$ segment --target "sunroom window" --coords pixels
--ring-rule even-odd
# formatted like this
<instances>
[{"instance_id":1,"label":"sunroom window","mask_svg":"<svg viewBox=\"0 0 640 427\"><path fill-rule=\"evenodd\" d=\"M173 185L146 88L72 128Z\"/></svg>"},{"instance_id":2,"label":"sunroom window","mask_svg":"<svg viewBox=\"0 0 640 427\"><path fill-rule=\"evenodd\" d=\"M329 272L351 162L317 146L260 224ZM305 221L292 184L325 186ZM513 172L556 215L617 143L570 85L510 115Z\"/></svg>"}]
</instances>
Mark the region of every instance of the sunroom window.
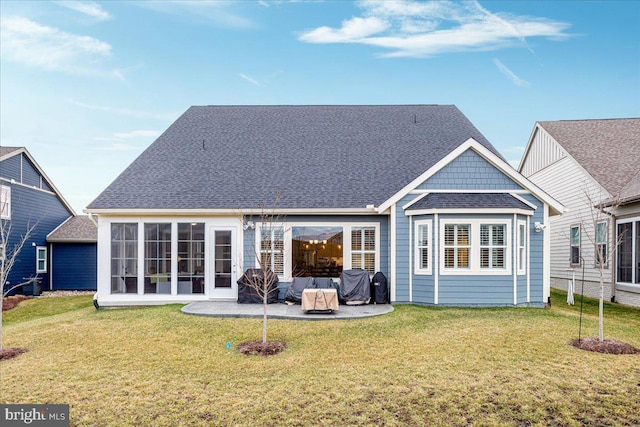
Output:
<instances>
[{"instance_id":1,"label":"sunroom window","mask_svg":"<svg viewBox=\"0 0 640 427\"><path fill-rule=\"evenodd\" d=\"M111 293L137 293L138 253L138 223L111 223Z\"/></svg>"},{"instance_id":2,"label":"sunroom window","mask_svg":"<svg viewBox=\"0 0 640 427\"><path fill-rule=\"evenodd\" d=\"M205 257L205 246L204 233L205 227L204 223L178 223L178 294L204 294Z\"/></svg>"},{"instance_id":3,"label":"sunroom window","mask_svg":"<svg viewBox=\"0 0 640 427\"><path fill-rule=\"evenodd\" d=\"M171 267L171 223L144 223L145 243L145 257L144 261L145 271L145 282L144 293L150 293L171 294L171 283L170 279Z\"/></svg>"}]
</instances>

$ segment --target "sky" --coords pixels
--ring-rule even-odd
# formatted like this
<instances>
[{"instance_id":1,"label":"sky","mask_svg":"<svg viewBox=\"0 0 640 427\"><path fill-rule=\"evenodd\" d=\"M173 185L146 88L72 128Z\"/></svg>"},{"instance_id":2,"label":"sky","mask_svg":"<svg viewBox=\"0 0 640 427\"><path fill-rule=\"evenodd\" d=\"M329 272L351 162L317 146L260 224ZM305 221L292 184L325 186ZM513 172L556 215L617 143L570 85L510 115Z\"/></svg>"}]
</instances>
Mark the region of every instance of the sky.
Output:
<instances>
[{"instance_id":1,"label":"sky","mask_svg":"<svg viewBox=\"0 0 640 427\"><path fill-rule=\"evenodd\" d=\"M456 105L513 166L517 166L536 121L575 119L640 117L640 1L383 1L75 1L0 1L0 145L25 147L78 214L191 105L436 104Z\"/></svg>"}]
</instances>

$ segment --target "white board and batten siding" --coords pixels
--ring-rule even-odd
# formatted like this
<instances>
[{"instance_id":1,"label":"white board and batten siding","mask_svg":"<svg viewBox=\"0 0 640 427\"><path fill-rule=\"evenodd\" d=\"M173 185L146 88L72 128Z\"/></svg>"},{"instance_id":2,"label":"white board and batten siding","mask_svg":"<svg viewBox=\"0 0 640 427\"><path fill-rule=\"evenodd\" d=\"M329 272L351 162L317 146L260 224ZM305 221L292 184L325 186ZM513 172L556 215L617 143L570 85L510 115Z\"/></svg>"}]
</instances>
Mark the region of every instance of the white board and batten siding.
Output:
<instances>
[{"instance_id":1,"label":"white board and batten siding","mask_svg":"<svg viewBox=\"0 0 640 427\"><path fill-rule=\"evenodd\" d=\"M570 226L581 225L581 235L580 252L584 260L584 273L586 282L596 282L590 284L586 283L585 288L600 282L599 269L595 267L596 246L592 239L595 239L594 219L606 220L608 216L601 214L597 217L592 216L590 207L598 201L610 197L604 188L599 184L542 128L537 126L521 168L521 173L565 206L566 210L563 215L551 217L549 223L551 242L551 270L552 286L565 290L571 273L567 270L573 267L576 271L576 280L582 279L582 267L570 265ZM611 293L611 268L604 269L605 297ZM609 237L614 236L614 224L609 220ZM590 293L586 289L585 294Z\"/></svg>"}]
</instances>

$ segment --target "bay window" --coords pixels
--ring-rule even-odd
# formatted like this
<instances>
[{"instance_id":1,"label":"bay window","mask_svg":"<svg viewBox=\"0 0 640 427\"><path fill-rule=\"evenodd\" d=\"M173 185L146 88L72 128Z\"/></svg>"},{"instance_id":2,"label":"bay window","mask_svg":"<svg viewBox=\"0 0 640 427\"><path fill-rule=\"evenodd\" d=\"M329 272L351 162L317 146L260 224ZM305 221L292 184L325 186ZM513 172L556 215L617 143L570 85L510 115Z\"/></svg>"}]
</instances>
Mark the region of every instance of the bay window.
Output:
<instances>
[{"instance_id":1,"label":"bay window","mask_svg":"<svg viewBox=\"0 0 640 427\"><path fill-rule=\"evenodd\" d=\"M477 275L488 275L492 274L501 275L511 274L511 237L511 220L491 219L482 220L478 219L452 220L443 219L440 223L440 273L444 275L460 274ZM525 248L520 254L520 258L524 259ZM521 245L526 248L523 240Z\"/></svg>"}]
</instances>

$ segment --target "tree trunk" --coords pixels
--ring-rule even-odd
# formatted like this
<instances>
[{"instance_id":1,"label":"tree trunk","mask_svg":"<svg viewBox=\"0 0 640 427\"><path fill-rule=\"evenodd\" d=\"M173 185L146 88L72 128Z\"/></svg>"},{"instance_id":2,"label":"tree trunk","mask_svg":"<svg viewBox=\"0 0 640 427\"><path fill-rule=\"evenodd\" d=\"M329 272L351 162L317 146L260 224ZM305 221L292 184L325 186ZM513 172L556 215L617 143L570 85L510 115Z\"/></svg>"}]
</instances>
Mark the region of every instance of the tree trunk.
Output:
<instances>
[{"instance_id":1,"label":"tree trunk","mask_svg":"<svg viewBox=\"0 0 640 427\"><path fill-rule=\"evenodd\" d=\"M600 287L599 310L599 341L603 341L604 339L603 324L603 310L604 288L604 282L602 268L601 266L600 271Z\"/></svg>"},{"instance_id":2,"label":"tree trunk","mask_svg":"<svg viewBox=\"0 0 640 427\"><path fill-rule=\"evenodd\" d=\"M262 342L266 344L267 338L267 308L268 294L267 289L268 287L266 286L267 280L265 276L265 288L263 294L263 321Z\"/></svg>"}]
</instances>

